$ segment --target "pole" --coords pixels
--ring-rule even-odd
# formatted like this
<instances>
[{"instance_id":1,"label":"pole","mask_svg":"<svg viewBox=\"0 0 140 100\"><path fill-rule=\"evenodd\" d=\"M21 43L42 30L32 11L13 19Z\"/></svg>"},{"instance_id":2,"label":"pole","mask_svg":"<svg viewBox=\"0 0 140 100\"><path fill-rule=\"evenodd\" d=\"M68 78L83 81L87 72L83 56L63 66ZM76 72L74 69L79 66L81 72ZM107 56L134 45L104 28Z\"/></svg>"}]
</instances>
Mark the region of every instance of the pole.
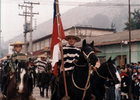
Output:
<instances>
[{"instance_id":1,"label":"pole","mask_svg":"<svg viewBox=\"0 0 140 100\"><path fill-rule=\"evenodd\" d=\"M25 28L26 27L27 21L27 16L31 16L29 15L28 15L27 11L27 7L30 8L30 6L24 5L20 5L20 4L17 6L21 7L25 7L25 12L22 13L24 14L19 14L19 16L25 16L25 22L24 26ZM23 31L24 35L24 41L25 45L24 49L24 53L27 53L27 43L26 45L27 39L26 41L27 33L28 32L24 27L24 32Z\"/></svg>"},{"instance_id":2,"label":"pole","mask_svg":"<svg viewBox=\"0 0 140 100\"><path fill-rule=\"evenodd\" d=\"M61 60L62 63L63 73L64 84L65 90L65 95L67 98L68 94L67 89L66 79L64 66L64 62L63 51L63 47L60 47L61 53L62 62ZM60 19L59 8L59 4L58 0L56 0L57 10L57 15L58 27L58 31L60 39L62 40L61 32ZM63 42L61 41L60 41L61 43Z\"/></svg>"},{"instance_id":3,"label":"pole","mask_svg":"<svg viewBox=\"0 0 140 100\"><path fill-rule=\"evenodd\" d=\"M32 48L32 7L33 9L32 4L31 2L31 8L30 21L30 56L32 59L32 51L33 53Z\"/></svg>"},{"instance_id":4,"label":"pole","mask_svg":"<svg viewBox=\"0 0 140 100\"><path fill-rule=\"evenodd\" d=\"M122 66L122 40L121 42L121 68Z\"/></svg>"},{"instance_id":5,"label":"pole","mask_svg":"<svg viewBox=\"0 0 140 100\"><path fill-rule=\"evenodd\" d=\"M30 40L29 44L30 50L30 57L32 58L33 51L33 47L32 36L33 29L32 26L32 18L34 14L40 14L38 13L33 13L32 9L33 11L33 4L39 5L40 3L26 2L24 0L24 4L31 4L30 8L31 12L25 12L26 14L30 14Z\"/></svg>"},{"instance_id":6,"label":"pole","mask_svg":"<svg viewBox=\"0 0 140 100\"><path fill-rule=\"evenodd\" d=\"M27 39L26 41L27 37L26 39L27 33L26 31L24 34L24 41L25 45L24 49L24 53L27 53L26 49L27 51L27 43L26 45ZM25 26L27 22L27 12L26 14L27 10L27 4L25 7Z\"/></svg>"},{"instance_id":7,"label":"pole","mask_svg":"<svg viewBox=\"0 0 140 100\"><path fill-rule=\"evenodd\" d=\"M129 64L131 64L131 21L130 8L130 0L129 1Z\"/></svg>"}]
</instances>

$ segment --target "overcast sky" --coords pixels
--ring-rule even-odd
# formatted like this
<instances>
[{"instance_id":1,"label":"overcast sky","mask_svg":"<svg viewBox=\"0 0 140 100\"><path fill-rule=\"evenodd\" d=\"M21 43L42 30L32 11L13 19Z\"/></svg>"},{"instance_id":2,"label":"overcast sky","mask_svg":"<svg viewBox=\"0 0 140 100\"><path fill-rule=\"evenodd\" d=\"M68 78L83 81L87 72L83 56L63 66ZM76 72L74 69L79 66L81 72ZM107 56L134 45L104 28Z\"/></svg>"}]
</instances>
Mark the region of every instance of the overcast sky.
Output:
<instances>
[{"instance_id":1,"label":"overcast sky","mask_svg":"<svg viewBox=\"0 0 140 100\"><path fill-rule=\"evenodd\" d=\"M4 41L6 41L15 36L23 32L24 17L18 15L19 13L22 14L25 9L23 7L23 9L18 7L18 4L24 4L24 0L1 0L1 18L1 28L2 32L1 34L3 38ZM53 17L53 0L29 0L27 1L36 2L40 2L40 5L34 5L33 12L39 12L39 15L35 15L33 18L33 27L35 24L35 19L37 19L37 25L43 22L48 20ZM59 0L60 6L60 12L61 14L74 7L78 6L80 4L84 4L84 3L96 1L97 0ZM28 17L28 21L30 20ZM29 8L28 11L30 11Z\"/></svg>"}]
</instances>

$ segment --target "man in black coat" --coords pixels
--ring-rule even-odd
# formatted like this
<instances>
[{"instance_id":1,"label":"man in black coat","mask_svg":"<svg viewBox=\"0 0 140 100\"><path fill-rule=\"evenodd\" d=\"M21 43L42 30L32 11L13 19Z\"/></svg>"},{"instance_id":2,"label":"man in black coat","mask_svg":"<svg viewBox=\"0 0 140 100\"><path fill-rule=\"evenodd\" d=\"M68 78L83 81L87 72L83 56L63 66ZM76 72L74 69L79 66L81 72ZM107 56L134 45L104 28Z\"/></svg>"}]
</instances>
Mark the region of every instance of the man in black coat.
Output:
<instances>
[{"instance_id":1,"label":"man in black coat","mask_svg":"<svg viewBox=\"0 0 140 100\"><path fill-rule=\"evenodd\" d=\"M138 78L136 78L134 86L134 89L133 100L139 100L139 94L140 90L139 92L140 86L140 82L139 84Z\"/></svg>"}]
</instances>

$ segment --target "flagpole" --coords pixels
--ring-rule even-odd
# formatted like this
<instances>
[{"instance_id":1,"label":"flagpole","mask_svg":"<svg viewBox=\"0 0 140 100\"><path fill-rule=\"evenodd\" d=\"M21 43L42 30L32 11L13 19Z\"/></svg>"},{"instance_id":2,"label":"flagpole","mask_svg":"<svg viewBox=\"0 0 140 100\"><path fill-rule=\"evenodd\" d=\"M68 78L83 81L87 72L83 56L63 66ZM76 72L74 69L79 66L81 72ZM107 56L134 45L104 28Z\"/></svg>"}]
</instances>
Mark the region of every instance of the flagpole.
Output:
<instances>
[{"instance_id":1,"label":"flagpole","mask_svg":"<svg viewBox=\"0 0 140 100\"><path fill-rule=\"evenodd\" d=\"M61 59L63 60L61 60L63 71L64 87L65 87L65 95L67 98L68 94L67 89L66 79L64 67L64 62L63 51L63 47L60 47L61 53ZM60 41L61 45L62 44L62 40L61 31L60 21L60 17L58 16L60 16L59 9L59 4L58 0L56 0L57 12L57 16L58 26L58 30Z\"/></svg>"}]
</instances>

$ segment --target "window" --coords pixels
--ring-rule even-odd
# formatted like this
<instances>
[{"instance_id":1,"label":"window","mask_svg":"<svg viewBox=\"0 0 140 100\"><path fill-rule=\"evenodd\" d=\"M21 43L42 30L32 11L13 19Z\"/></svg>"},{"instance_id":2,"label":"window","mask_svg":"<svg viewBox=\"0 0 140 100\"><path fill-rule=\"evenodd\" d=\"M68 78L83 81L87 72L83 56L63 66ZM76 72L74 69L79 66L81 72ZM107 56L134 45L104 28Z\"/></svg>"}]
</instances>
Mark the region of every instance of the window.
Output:
<instances>
[{"instance_id":1,"label":"window","mask_svg":"<svg viewBox=\"0 0 140 100\"><path fill-rule=\"evenodd\" d=\"M44 41L45 40L41 41L41 49L44 49L45 45Z\"/></svg>"},{"instance_id":2,"label":"window","mask_svg":"<svg viewBox=\"0 0 140 100\"><path fill-rule=\"evenodd\" d=\"M30 45L28 45L27 51L30 52Z\"/></svg>"},{"instance_id":3,"label":"window","mask_svg":"<svg viewBox=\"0 0 140 100\"><path fill-rule=\"evenodd\" d=\"M45 47L49 47L49 39L46 39L45 42Z\"/></svg>"},{"instance_id":4,"label":"window","mask_svg":"<svg viewBox=\"0 0 140 100\"><path fill-rule=\"evenodd\" d=\"M40 42L37 42L37 51L40 50Z\"/></svg>"},{"instance_id":5,"label":"window","mask_svg":"<svg viewBox=\"0 0 140 100\"><path fill-rule=\"evenodd\" d=\"M33 46L33 52L36 51L36 43L34 43Z\"/></svg>"}]
</instances>

